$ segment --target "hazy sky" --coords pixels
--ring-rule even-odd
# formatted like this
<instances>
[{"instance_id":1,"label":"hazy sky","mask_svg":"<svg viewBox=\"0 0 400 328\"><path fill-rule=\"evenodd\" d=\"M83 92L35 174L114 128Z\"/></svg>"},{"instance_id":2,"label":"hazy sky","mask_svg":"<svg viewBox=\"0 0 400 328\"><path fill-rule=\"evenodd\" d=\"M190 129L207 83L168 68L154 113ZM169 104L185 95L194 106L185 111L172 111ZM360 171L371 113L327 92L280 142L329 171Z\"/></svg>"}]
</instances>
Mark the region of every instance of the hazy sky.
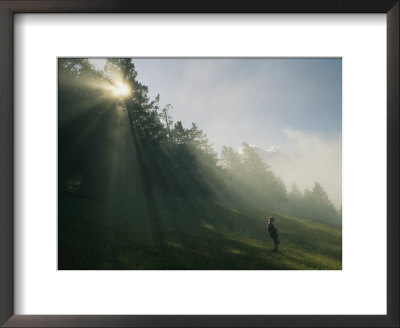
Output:
<instances>
[{"instance_id":1,"label":"hazy sky","mask_svg":"<svg viewBox=\"0 0 400 328\"><path fill-rule=\"evenodd\" d=\"M208 136L218 153L224 144L238 150L243 141L277 155L271 164L275 173L280 174L290 191L292 182L297 182L300 189L312 186L315 181L320 181L337 207L341 205L341 143L342 121L342 78L341 59L203 59L134 59L139 81L149 87L149 93L153 97L160 93L161 107L170 103L173 107L172 116L175 121L181 120L184 126L189 128L194 121ZM93 62L101 67L104 61Z\"/></svg>"}]
</instances>

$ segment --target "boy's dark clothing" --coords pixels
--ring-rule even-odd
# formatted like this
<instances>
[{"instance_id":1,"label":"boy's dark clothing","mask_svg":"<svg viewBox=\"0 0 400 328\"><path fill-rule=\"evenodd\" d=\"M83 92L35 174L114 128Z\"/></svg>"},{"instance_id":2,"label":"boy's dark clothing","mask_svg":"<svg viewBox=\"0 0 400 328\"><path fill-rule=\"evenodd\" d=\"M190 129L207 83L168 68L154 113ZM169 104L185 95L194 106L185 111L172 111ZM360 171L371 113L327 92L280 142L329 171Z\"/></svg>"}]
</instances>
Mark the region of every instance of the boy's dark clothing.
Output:
<instances>
[{"instance_id":1,"label":"boy's dark clothing","mask_svg":"<svg viewBox=\"0 0 400 328\"><path fill-rule=\"evenodd\" d=\"M278 233L278 231L271 222L268 222L267 226L269 233L271 237L272 238L274 239L278 237L277 231Z\"/></svg>"},{"instance_id":2,"label":"boy's dark clothing","mask_svg":"<svg viewBox=\"0 0 400 328\"><path fill-rule=\"evenodd\" d=\"M270 235L274 242L274 249L277 250L278 250L280 242L278 235L278 231L271 222L268 222L267 227Z\"/></svg>"}]
</instances>

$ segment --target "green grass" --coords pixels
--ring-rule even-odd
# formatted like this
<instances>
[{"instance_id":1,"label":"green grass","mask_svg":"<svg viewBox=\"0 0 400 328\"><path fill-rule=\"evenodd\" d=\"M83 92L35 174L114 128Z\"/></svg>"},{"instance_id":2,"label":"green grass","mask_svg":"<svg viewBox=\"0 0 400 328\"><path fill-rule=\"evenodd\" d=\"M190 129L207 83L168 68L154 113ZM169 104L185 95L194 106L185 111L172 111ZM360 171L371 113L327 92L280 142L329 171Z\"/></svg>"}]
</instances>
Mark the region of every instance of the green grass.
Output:
<instances>
[{"instance_id":1,"label":"green grass","mask_svg":"<svg viewBox=\"0 0 400 328\"><path fill-rule=\"evenodd\" d=\"M111 269L115 270L128 269L145 269L160 270L165 269L258 270L340 270L342 265L341 229L316 221L287 215L283 213L272 213L267 210L257 210L246 208L238 208L220 203L196 199L188 200L164 197L154 199L150 207L144 198L137 197L129 202L123 199L109 203L83 197L75 193L68 192L59 194L59 269ZM280 253L272 252L273 243L267 232L265 217L274 214L281 241Z\"/></svg>"}]
</instances>

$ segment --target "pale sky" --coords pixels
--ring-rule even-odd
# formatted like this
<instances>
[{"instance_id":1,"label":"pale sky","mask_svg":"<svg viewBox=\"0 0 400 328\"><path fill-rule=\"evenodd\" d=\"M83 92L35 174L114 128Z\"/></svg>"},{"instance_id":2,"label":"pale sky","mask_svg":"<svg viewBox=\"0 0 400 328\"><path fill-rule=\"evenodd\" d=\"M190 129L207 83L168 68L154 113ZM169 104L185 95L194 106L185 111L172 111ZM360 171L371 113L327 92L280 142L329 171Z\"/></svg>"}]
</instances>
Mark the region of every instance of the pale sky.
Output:
<instances>
[{"instance_id":1,"label":"pale sky","mask_svg":"<svg viewBox=\"0 0 400 328\"><path fill-rule=\"evenodd\" d=\"M341 207L341 144L342 122L342 63L340 58L312 59L232 59L177 59L133 59L138 75L138 80L149 87L149 93L152 98L159 94L161 106L170 104L174 107L171 115L175 121L181 120L185 127L189 128L194 121L208 136L216 151L220 152L223 145L230 146L237 150L243 141L274 154L271 165L274 172L282 177L289 191L292 183L296 182L300 189L311 187L316 180L321 183L336 206ZM100 68L104 65L104 60L91 61Z\"/></svg>"}]
</instances>

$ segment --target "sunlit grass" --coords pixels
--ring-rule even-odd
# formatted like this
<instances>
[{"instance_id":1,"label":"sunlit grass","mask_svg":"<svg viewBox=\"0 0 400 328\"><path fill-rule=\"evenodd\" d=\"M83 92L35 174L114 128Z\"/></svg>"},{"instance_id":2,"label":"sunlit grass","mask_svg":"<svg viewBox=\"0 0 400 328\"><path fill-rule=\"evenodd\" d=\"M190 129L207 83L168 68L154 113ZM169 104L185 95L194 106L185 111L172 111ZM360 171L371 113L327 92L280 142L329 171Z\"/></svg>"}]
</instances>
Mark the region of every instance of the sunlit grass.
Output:
<instances>
[{"instance_id":1,"label":"sunlit grass","mask_svg":"<svg viewBox=\"0 0 400 328\"><path fill-rule=\"evenodd\" d=\"M326 235L334 236L336 228L316 222L314 228L308 226L311 222L304 223L300 218L280 216L277 225L281 223L281 249L279 253L272 252L273 244L266 230L263 218L243 212L238 208L236 213L227 208L204 201L198 204L199 211L193 210L193 205L177 198L157 203L160 223L162 222L165 239L165 245L160 249L151 239L151 228L148 224L149 210L141 210L140 199L133 199L130 206L134 212L130 214L129 210L124 211L128 217L119 225L107 219L108 213L104 209L106 204L94 203L88 200L77 198L71 195L63 200L70 202L68 209L73 212L84 232L87 226L86 238L73 238L77 230L63 229L63 233L71 236L60 239L74 241L68 245L64 244L64 248L76 248L78 252L72 252L73 260L66 254L63 259L69 263L70 268L134 269L251 269L275 270L279 269L312 270L341 270L341 238L326 239ZM89 242L95 243L98 247L93 248ZM92 225L97 226L92 232ZM319 231L326 232L321 235ZM63 215L69 215L64 211ZM308 228L310 233L305 232Z\"/></svg>"}]
</instances>

